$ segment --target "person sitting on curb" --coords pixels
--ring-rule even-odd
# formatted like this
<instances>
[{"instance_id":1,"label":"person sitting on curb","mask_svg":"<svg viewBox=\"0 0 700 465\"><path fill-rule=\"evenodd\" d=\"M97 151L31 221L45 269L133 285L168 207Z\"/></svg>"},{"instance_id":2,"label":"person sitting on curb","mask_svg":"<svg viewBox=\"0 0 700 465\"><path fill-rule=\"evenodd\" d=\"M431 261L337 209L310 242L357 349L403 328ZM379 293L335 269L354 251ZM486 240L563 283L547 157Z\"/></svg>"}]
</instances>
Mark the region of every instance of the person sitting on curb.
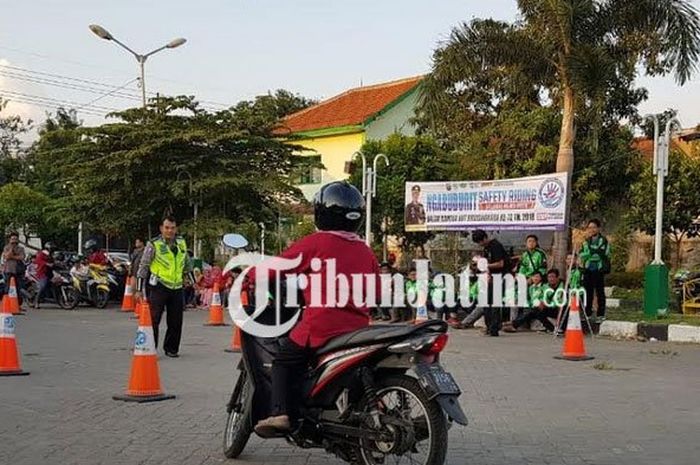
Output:
<instances>
[{"instance_id":1,"label":"person sitting on curb","mask_svg":"<svg viewBox=\"0 0 700 465\"><path fill-rule=\"evenodd\" d=\"M542 274L538 271L532 274L532 284L529 289L530 308L520 316L509 324L504 326L504 332L513 333L520 327L535 320L539 320L543 325L547 332L554 332L555 328L549 318L557 318L559 313L559 308L558 304L561 303L562 296L565 296L564 287L558 269L550 269L547 274L547 285L540 284L542 280Z\"/></svg>"}]
</instances>

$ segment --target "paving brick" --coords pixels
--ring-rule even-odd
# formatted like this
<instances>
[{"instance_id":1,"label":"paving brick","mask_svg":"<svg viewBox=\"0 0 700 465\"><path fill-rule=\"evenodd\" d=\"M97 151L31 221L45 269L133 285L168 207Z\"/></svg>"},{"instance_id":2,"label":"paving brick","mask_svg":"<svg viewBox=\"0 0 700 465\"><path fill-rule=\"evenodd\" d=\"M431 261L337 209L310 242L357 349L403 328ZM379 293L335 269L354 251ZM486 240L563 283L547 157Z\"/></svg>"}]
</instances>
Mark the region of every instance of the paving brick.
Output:
<instances>
[{"instance_id":1,"label":"paving brick","mask_svg":"<svg viewBox=\"0 0 700 465\"><path fill-rule=\"evenodd\" d=\"M454 374L464 392L460 400L471 424L466 428L455 426L450 430L447 457L448 465L469 463L507 465L538 464L574 465L595 464L697 464L697 426L700 422L700 412L696 407L700 389L700 347L660 342L655 344L587 338L587 349L597 360L576 363L552 359L559 352L561 340L537 333L506 334L498 338L481 337L478 330L453 331L442 362ZM66 311L41 309L18 319L18 335L24 369L32 372L28 378L0 378L0 437L5 438L0 451L0 462L21 465L52 463L85 465L184 464L209 465L229 463L221 451L221 435L225 422L225 404L235 381L235 367L239 356L222 352L230 341L230 328L203 327L207 312L187 312L180 359L161 359L160 367L163 389L178 396L176 400L142 405L113 402L110 396L124 391L130 366L129 348L137 323L115 309ZM253 436L240 459L250 465L335 465L343 462L323 452L295 449L282 440L265 441ZM610 369L598 370L593 367L603 360Z\"/></svg>"}]
</instances>

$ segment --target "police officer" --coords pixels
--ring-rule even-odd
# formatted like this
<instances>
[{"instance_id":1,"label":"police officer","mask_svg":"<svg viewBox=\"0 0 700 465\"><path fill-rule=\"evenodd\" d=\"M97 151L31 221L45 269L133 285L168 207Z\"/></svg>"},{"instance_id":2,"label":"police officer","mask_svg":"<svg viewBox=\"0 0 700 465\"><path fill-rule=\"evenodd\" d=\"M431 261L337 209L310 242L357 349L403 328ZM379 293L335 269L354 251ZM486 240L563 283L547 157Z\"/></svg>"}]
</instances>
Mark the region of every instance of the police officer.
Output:
<instances>
[{"instance_id":1,"label":"police officer","mask_svg":"<svg viewBox=\"0 0 700 465\"><path fill-rule=\"evenodd\" d=\"M142 255L137 275L137 299L145 290L150 304L156 348L158 344L158 329L163 312L167 310L167 329L163 344L163 348L166 356L174 358L178 356L182 330L184 303L183 287L184 275L191 273L192 268L185 240L177 234L177 223L174 217L166 215L160 226L160 235L148 242Z\"/></svg>"},{"instance_id":2,"label":"police officer","mask_svg":"<svg viewBox=\"0 0 700 465\"><path fill-rule=\"evenodd\" d=\"M411 190L412 196L412 201L406 205L405 218L405 225L425 224L426 220L426 215L424 205L419 202L421 190L419 185L414 185Z\"/></svg>"}]
</instances>

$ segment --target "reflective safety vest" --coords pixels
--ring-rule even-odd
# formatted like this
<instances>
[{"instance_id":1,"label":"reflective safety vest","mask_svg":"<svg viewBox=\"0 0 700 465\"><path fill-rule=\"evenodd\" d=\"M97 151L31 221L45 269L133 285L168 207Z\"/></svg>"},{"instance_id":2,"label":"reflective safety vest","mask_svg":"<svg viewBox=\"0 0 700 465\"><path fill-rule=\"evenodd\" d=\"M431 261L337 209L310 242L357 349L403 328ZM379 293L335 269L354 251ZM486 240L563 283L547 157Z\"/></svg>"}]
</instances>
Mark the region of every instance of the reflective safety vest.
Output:
<instances>
[{"instance_id":1,"label":"reflective safety vest","mask_svg":"<svg viewBox=\"0 0 700 465\"><path fill-rule=\"evenodd\" d=\"M166 287L172 289L179 289L183 287L183 278L184 270L187 259L187 248L185 240L179 237L175 239L175 254L169 244L161 237L152 241L155 253L150 268L150 273L158 278L158 281Z\"/></svg>"}]
</instances>

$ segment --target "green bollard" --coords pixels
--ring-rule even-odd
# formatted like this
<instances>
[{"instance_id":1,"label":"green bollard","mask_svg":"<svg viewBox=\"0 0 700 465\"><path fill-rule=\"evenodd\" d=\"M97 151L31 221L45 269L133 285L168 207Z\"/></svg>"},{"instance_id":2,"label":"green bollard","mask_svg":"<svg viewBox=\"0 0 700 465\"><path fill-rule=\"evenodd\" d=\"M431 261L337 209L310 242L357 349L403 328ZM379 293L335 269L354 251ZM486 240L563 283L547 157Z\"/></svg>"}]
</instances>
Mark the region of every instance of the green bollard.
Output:
<instances>
[{"instance_id":1,"label":"green bollard","mask_svg":"<svg viewBox=\"0 0 700 465\"><path fill-rule=\"evenodd\" d=\"M667 314L669 305L668 284L668 267L664 264L656 264L652 263L645 267L644 298L644 311L645 317L654 318Z\"/></svg>"}]
</instances>

